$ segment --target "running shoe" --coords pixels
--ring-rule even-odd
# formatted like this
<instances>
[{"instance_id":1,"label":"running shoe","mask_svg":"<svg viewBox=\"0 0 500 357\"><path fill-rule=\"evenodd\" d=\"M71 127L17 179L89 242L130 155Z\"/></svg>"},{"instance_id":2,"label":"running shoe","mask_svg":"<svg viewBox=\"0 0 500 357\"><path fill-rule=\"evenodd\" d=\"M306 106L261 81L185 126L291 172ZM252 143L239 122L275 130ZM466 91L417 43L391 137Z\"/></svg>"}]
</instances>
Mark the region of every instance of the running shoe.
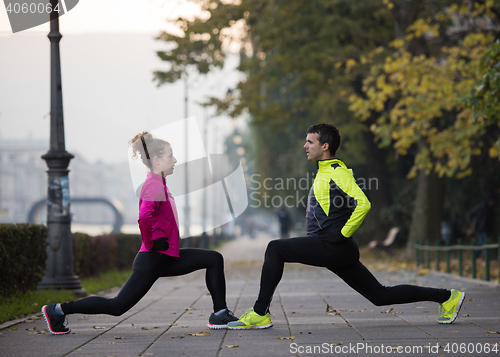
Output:
<instances>
[{"instance_id":1,"label":"running shoe","mask_svg":"<svg viewBox=\"0 0 500 357\"><path fill-rule=\"evenodd\" d=\"M438 320L437 318L438 323L451 323L455 321L457 317L465 298L466 293L452 289L450 298L446 301L439 305L439 315Z\"/></svg>"},{"instance_id":2,"label":"running shoe","mask_svg":"<svg viewBox=\"0 0 500 357\"><path fill-rule=\"evenodd\" d=\"M71 330L65 326L66 315L61 315L55 312L56 303L52 303L52 304L46 305L42 307L42 312L45 320L47 324L48 328L51 333L56 335L61 334L68 334Z\"/></svg>"},{"instance_id":3,"label":"running shoe","mask_svg":"<svg viewBox=\"0 0 500 357\"><path fill-rule=\"evenodd\" d=\"M228 329L262 329L271 327L273 325L271 321L269 312L263 316L259 315L255 312L253 308L250 308L242 315L238 321L228 323Z\"/></svg>"},{"instance_id":4,"label":"running shoe","mask_svg":"<svg viewBox=\"0 0 500 357\"><path fill-rule=\"evenodd\" d=\"M238 318L234 316L232 312L230 310L226 309L225 311L218 315L216 315L212 313L209 319L207 326L212 329L223 329L227 328L227 324L230 322L234 321L238 321Z\"/></svg>"}]
</instances>

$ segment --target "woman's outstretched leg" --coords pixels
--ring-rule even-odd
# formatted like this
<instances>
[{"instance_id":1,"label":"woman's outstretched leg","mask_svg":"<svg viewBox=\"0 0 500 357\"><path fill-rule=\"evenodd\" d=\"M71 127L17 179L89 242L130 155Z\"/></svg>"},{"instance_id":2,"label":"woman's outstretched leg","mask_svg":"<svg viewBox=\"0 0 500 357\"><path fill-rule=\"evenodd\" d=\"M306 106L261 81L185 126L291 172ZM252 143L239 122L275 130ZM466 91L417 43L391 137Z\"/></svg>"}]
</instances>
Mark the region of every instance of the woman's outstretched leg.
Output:
<instances>
[{"instance_id":1,"label":"woman's outstretched leg","mask_svg":"<svg viewBox=\"0 0 500 357\"><path fill-rule=\"evenodd\" d=\"M116 297L110 299L96 296L92 296L70 302L59 304L51 304L43 307L42 310L44 317L50 330L53 334L62 334L70 332L69 328L64 326L65 315L77 313L88 314L106 314L116 316L122 315L137 303L149 290L154 283L158 278L158 267L167 256L159 253L146 252L142 252L137 254L133 264L133 269L132 273L127 281Z\"/></svg>"}]
</instances>

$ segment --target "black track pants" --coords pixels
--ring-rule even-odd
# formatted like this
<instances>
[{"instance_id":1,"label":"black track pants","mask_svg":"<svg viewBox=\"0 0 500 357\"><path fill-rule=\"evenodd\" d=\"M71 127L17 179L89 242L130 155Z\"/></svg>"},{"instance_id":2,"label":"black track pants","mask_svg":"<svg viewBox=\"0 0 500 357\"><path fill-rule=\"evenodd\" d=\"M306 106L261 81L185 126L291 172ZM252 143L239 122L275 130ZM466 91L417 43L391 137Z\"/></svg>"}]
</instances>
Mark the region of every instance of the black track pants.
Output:
<instances>
[{"instance_id":1,"label":"black track pants","mask_svg":"<svg viewBox=\"0 0 500 357\"><path fill-rule=\"evenodd\" d=\"M186 248L181 250L178 258L155 252L138 252L133 264L133 271L126 283L116 297L111 299L95 296L88 297L75 301L61 304L62 309L65 314L81 313L86 314L105 314L117 316L121 315L134 306L149 290L158 278L184 275L202 269L206 269L206 285L213 299L214 312L227 308L225 299L226 291L223 257L220 253L208 250Z\"/></svg>"},{"instance_id":2,"label":"black track pants","mask_svg":"<svg viewBox=\"0 0 500 357\"><path fill-rule=\"evenodd\" d=\"M283 239L271 241L268 245L262 270L259 296L254 306L254 310L262 316L267 312L275 290L282 277L284 267L284 263L300 263L313 266L324 267L336 274L351 287L370 301L376 306L407 303L422 301L431 301L442 303L450 297L450 290L407 285L400 285L389 287L381 285L368 269L359 261L359 250L353 239L346 239L340 243L331 243L326 239L314 237L298 237L300 238Z\"/></svg>"}]
</instances>

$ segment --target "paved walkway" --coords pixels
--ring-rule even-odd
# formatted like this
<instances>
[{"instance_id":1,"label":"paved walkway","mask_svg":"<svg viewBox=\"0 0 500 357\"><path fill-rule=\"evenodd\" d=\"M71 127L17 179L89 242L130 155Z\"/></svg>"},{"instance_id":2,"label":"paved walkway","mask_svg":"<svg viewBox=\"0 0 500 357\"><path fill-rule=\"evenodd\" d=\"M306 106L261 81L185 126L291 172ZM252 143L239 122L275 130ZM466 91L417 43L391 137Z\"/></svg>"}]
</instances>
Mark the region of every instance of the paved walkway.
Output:
<instances>
[{"instance_id":1,"label":"paved walkway","mask_svg":"<svg viewBox=\"0 0 500 357\"><path fill-rule=\"evenodd\" d=\"M206 326L211 310L211 300L205 287L203 271L181 277L160 279L146 296L130 311L119 317L103 315L72 315L68 317L71 334L56 336L46 333L44 320L38 316L0 331L0 356L179 356L322 356L335 354L345 356L386 356L397 355L420 356L500 356L500 285L437 274L418 276L410 272L375 272L376 276L386 285L408 283L440 287L453 287L467 292L467 299L456 322L449 325L437 324L437 304L428 302L380 307L374 306L327 270L295 264L287 264L282 282L277 289L271 309L274 326L270 329L237 331L209 330ZM269 238L261 234L256 239L242 238L228 243L220 250L225 256L229 306L238 316L253 305L257 295L263 254ZM116 291L107 294L114 297Z\"/></svg>"}]
</instances>

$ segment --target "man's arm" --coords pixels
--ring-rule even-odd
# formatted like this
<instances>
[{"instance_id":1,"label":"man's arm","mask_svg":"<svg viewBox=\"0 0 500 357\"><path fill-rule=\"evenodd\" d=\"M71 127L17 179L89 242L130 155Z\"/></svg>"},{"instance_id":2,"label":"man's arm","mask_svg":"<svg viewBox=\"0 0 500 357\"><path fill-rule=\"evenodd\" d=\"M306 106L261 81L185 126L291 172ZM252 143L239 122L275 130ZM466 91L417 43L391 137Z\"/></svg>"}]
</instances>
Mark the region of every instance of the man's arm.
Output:
<instances>
[{"instance_id":1,"label":"man's arm","mask_svg":"<svg viewBox=\"0 0 500 357\"><path fill-rule=\"evenodd\" d=\"M336 182L340 189L355 200L355 208L347 222L341 230L342 235L347 238L351 237L361 224L371 208L371 204L365 194L357 184L355 179L349 171L344 171Z\"/></svg>"}]
</instances>

